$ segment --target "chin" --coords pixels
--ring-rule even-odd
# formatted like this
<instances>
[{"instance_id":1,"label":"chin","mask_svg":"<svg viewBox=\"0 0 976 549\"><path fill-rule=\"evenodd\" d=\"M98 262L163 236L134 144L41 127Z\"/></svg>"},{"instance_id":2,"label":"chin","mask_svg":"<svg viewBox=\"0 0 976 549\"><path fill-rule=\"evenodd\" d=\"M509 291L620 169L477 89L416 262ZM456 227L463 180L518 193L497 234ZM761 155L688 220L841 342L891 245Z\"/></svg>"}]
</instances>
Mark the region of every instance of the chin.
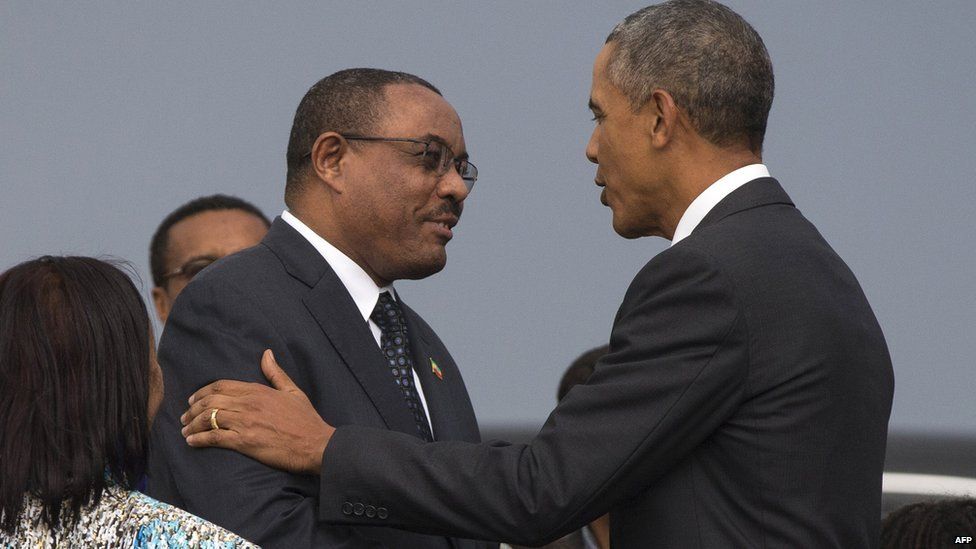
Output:
<instances>
[{"instance_id":1,"label":"chin","mask_svg":"<svg viewBox=\"0 0 976 549\"><path fill-rule=\"evenodd\" d=\"M627 224L615 217L612 222L612 226L615 232L620 236L627 239L635 239L646 235L637 228Z\"/></svg>"},{"instance_id":2,"label":"chin","mask_svg":"<svg viewBox=\"0 0 976 549\"><path fill-rule=\"evenodd\" d=\"M395 279L404 279L417 280L429 277L441 271L446 265L447 258L445 249L441 248L438 252L417 260L413 261L403 269L401 275Z\"/></svg>"}]
</instances>

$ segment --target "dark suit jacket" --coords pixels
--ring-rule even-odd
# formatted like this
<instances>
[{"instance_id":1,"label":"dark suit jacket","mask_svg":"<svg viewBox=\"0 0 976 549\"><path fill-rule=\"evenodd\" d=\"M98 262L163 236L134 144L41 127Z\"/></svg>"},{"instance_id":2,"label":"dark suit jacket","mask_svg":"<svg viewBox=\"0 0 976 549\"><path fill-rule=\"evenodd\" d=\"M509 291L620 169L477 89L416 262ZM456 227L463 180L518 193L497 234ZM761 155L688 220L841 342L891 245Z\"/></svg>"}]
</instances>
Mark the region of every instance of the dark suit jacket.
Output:
<instances>
[{"instance_id":1,"label":"dark suit jacket","mask_svg":"<svg viewBox=\"0 0 976 549\"><path fill-rule=\"evenodd\" d=\"M566 535L551 542L538 549L587 549L586 541L583 535L582 529L575 530ZM516 545L508 545L512 549L530 549L529 547Z\"/></svg>"},{"instance_id":2,"label":"dark suit jacket","mask_svg":"<svg viewBox=\"0 0 976 549\"><path fill-rule=\"evenodd\" d=\"M164 374L165 399L154 425L151 452L149 494L192 512L266 547L309 547L474 548L482 544L383 528L381 523L351 527L328 525L317 520L319 478L278 472L238 453L221 449L192 449L181 438L179 420L190 394L209 382L224 378L266 383L259 367L262 350L271 347L279 364L306 394L325 420L338 425L356 424L416 434L415 423L367 325L341 281L317 251L287 223L277 218L261 244L218 262L196 277L180 296L162 335L159 357ZM479 442L477 423L461 375L446 348L426 323L401 300L436 439ZM432 357L443 373L443 380L435 378L428 363ZM358 457L373 466L370 455Z\"/></svg>"},{"instance_id":3,"label":"dark suit jacket","mask_svg":"<svg viewBox=\"0 0 976 549\"><path fill-rule=\"evenodd\" d=\"M689 237L656 256L636 275L616 316L609 351L586 383L573 388L554 411L537 437L529 445L443 443L428 445L366 428L338 428L323 457L321 518L339 524L373 524L374 520L342 514L341 501L350 498L387 504L392 524L434 532L447 532L533 545L559 536L610 510L612 545L625 548L872 547L878 544L882 468L894 380L889 355L880 327L854 275L801 213L774 179L764 178L749 182L719 202ZM366 466L362 455L370 455L379 466Z\"/></svg>"}]
</instances>

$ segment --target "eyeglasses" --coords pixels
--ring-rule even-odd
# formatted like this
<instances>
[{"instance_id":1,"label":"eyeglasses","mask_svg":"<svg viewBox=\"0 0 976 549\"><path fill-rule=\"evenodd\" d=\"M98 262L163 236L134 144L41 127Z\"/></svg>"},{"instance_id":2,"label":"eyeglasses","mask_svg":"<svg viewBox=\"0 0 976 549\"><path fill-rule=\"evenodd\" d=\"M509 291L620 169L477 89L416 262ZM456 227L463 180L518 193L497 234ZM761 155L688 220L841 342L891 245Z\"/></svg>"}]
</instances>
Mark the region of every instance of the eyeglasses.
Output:
<instances>
[{"instance_id":1,"label":"eyeglasses","mask_svg":"<svg viewBox=\"0 0 976 549\"><path fill-rule=\"evenodd\" d=\"M426 168L434 172L439 176L443 176L453 167L462 178L468 191L471 191L478 177L478 171L475 165L471 163L465 158L456 157L450 147L443 143L434 139L424 140L405 138L394 138L354 135L350 134L341 136L350 141L381 142L405 142L425 145L423 151L415 155L423 158Z\"/></svg>"},{"instance_id":2,"label":"eyeglasses","mask_svg":"<svg viewBox=\"0 0 976 549\"><path fill-rule=\"evenodd\" d=\"M166 281L174 277L183 276L190 280L207 267L219 259L219 258L212 256L195 257L175 269L163 275L161 280Z\"/></svg>"}]
</instances>

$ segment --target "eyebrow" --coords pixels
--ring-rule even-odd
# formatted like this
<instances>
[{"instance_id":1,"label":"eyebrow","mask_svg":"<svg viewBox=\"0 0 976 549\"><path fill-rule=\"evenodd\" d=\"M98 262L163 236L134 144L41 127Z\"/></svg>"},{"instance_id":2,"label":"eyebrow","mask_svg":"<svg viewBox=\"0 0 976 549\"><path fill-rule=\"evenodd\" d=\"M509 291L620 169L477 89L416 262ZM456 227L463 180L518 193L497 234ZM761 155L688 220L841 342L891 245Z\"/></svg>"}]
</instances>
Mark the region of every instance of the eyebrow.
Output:
<instances>
[{"instance_id":1,"label":"eyebrow","mask_svg":"<svg viewBox=\"0 0 976 549\"><path fill-rule=\"evenodd\" d=\"M215 253L206 253L192 256L183 263L205 259L211 259L215 260L220 259L219 255Z\"/></svg>"}]
</instances>

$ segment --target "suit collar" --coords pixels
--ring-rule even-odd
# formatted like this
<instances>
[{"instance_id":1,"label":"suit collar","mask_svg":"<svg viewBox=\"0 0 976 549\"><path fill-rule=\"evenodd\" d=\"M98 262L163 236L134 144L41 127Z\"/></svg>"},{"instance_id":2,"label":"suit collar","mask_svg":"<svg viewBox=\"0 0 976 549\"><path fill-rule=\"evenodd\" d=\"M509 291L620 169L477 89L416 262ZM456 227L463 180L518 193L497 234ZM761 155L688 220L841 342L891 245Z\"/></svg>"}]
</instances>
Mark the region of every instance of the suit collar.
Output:
<instances>
[{"instance_id":1,"label":"suit collar","mask_svg":"<svg viewBox=\"0 0 976 549\"><path fill-rule=\"evenodd\" d=\"M378 297L382 292L387 291L396 298L392 285L380 288L362 267L327 240L316 233L301 220L286 210L280 217L305 238L327 262L329 266L336 274L352 297L364 320L368 320L376 305Z\"/></svg>"},{"instance_id":2,"label":"suit collar","mask_svg":"<svg viewBox=\"0 0 976 549\"><path fill-rule=\"evenodd\" d=\"M766 166L760 163L755 163L738 168L718 179L702 191L689 205L680 218L674 231L671 245L673 246L691 234L704 217L724 198L746 183L759 178L769 177L769 172Z\"/></svg>"},{"instance_id":3,"label":"suit collar","mask_svg":"<svg viewBox=\"0 0 976 549\"><path fill-rule=\"evenodd\" d=\"M703 228L716 223L725 218L736 213L757 207L775 204L794 206L793 202L775 178L765 177L753 180L743 185L722 199L701 221L692 234Z\"/></svg>"},{"instance_id":4,"label":"suit collar","mask_svg":"<svg viewBox=\"0 0 976 549\"><path fill-rule=\"evenodd\" d=\"M280 217L276 217L261 243L271 250L278 258L288 273L308 286L313 288L326 271L332 271L327 263L312 245L303 236Z\"/></svg>"},{"instance_id":5,"label":"suit collar","mask_svg":"<svg viewBox=\"0 0 976 549\"><path fill-rule=\"evenodd\" d=\"M413 417L405 406L402 394L390 378L389 368L355 302L342 282L320 253L297 231L280 217L275 219L263 243L277 256L288 273L311 289L301 298L309 313L315 320L378 411L388 429L416 435L416 428Z\"/></svg>"}]
</instances>

